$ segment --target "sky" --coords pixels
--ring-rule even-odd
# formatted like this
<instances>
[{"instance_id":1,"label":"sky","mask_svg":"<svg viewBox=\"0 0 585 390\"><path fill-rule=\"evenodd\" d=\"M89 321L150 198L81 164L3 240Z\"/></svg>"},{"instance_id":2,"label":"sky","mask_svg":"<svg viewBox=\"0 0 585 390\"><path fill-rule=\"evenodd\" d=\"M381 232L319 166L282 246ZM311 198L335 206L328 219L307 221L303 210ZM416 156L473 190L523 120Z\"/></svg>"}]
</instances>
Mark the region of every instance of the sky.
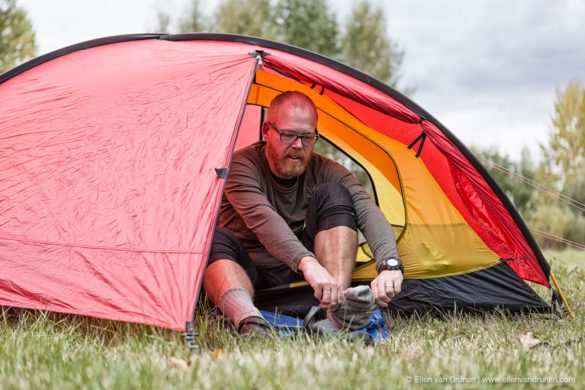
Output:
<instances>
[{"instance_id":1,"label":"sky","mask_svg":"<svg viewBox=\"0 0 585 390\"><path fill-rule=\"evenodd\" d=\"M385 10L389 35L405 53L401 71L402 77L398 87L415 89L410 98L430 113L466 144L485 148L492 147L518 161L522 147L527 147L535 159L540 158L540 144L546 144L552 128L551 120L558 91L562 91L570 82L577 79L585 84L585 0L371 0ZM191 0L19 0L18 4L27 10L34 27L40 55L72 44L100 37L131 33L155 32L157 11L162 9L176 17L185 12ZM354 2L350 0L329 1L341 21L347 18ZM202 1L209 14L218 1Z\"/></svg>"}]
</instances>

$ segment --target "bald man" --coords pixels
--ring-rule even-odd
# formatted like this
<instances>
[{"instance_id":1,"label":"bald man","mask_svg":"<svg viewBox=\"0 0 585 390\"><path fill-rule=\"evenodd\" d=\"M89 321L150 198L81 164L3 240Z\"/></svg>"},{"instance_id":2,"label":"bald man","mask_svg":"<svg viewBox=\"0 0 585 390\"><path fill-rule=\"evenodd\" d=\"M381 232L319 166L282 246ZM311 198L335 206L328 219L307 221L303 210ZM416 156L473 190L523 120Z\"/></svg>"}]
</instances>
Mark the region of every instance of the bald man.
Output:
<instances>
[{"instance_id":1,"label":"bald man","mask_svg":"<svg viewBox=\"0 0 585 390\"><path fill-rule=\"evenodd\" d=\"M309 97L299 92L290 91L279 94L272 101L261 130L265 141L258 142L234 154L222 201L219 224L215 232L208 266L204 278L204 286L209 297L232 322L241 335L262 335L268 333L270 327L253 303L254 291L305 279L313 289L316 298L330 314L339 307L344 291L351 285L351 274L354 268L358 244L357 228L362 231L376 258L378 274L371 286L375 301L381 307L386 307L391 299L400 292L403 276L403 268L398 256L392 228L366 191L352 174L339 164L312 151L319 137L316 127L318 116L317 109Z\"/></svg>"}]
</instances>

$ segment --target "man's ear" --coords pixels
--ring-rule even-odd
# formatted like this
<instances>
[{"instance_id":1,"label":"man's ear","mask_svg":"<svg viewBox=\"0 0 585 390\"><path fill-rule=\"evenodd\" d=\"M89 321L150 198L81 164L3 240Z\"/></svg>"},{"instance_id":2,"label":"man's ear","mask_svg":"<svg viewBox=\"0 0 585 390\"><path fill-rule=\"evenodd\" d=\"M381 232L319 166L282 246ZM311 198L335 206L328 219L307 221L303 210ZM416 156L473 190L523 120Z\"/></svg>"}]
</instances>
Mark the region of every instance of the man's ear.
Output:
<instances>
[{"instance_id":1,"label":"man's ear","mask_svg":"<svg viewBox=\"0 0 585 390\"><path fill-rule=\"evenodd\" d=\"M262 123L262 135L263 139L267 139L267 134L270 128L270 124L266 121Z\"/></svg>"}]
</instances>

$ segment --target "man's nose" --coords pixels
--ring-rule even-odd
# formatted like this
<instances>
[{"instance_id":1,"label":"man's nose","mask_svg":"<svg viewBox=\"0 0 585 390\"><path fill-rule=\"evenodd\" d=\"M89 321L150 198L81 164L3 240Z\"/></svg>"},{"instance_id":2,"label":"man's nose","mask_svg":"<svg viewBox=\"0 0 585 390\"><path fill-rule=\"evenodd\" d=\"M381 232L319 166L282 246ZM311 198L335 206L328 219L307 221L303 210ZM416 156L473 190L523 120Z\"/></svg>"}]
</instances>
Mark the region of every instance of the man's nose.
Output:
<instances>
[{"instance_id":1,"label":"man's nose","mask_svg":"<svg viewBox=\"0 0 585 390\"><path fill-rule=\"evenodd\" d=\"M301 148L302 150L303 146L302 139L298 137L297 137L291 146L298 149Z\"/></svg>"}]
</instances>

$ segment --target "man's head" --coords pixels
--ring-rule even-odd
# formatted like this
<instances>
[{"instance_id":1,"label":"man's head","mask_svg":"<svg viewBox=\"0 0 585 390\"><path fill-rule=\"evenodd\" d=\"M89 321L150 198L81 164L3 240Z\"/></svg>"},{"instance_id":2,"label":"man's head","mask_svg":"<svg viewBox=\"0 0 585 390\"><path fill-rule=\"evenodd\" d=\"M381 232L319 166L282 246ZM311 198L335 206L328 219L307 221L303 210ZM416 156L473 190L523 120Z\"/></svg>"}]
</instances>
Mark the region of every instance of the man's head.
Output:
<instances>
[{"instance_id":1,"label":"man's head","mask_svg":"<svg viewBox=\"0 0 585 390\"><path fill-rule=\"evenodd\" d=\"M317 138L316 126L317 122L317 109L309 97L302 93L294 91L289 91L280 94L273 99L268 110L267 120L263 124L262 132L267 143L266 148L266 154L269 166L273 174L282 178L293 178L303 174L310 160L314 145Z\"/></svg>"}]
</instances>

